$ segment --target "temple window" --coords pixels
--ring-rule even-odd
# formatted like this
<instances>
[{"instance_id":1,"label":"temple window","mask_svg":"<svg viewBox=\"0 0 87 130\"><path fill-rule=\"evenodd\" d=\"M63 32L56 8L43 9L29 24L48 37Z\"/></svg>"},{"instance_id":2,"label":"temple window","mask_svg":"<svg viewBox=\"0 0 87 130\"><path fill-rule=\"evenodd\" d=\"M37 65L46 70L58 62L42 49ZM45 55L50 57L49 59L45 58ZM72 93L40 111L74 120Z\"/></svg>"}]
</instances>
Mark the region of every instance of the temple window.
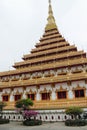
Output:
<instances>
[{"instance_id":1,"label":"temple window","mask_svg":"<svg viewBox=\"0 0 87 130\"><path fill-rule=\"evenodd\" d=\"M11 77L12 82L13 81L15 81L19 80L20 76L19 75L15 75Z\"/></svg>"},{"instance_id":2,"label":"temple window","mask_svg":"<svg viewBox=\"0 0 87 130\"><path fill-rule=\"evenodd\" d=\"M60 120L60 116L58 116L59 121Z\"/></svg>"},{"instance_id":3,"label":"temple window","mask_svg":"<svg viewBox=\"0 0 87 130\"><path fill-rule=\"evenodd\" d=\"M35 100L35 94L28 94L27 97L32 100Z\"/></svg>"},{"instance_id":4,"label":"temple window","mask_svg":"<svg viewBox=\"0 0 87 130\"><path fill-rule=\"evenodd\" d=\"M2 97L3 101L8 101L9 100L9 96L7 95L5 95Z\"/></svg>"},{"instance_id":5,"label":"temple window","mask_svg":"<svg viewBox=\"0 0 87 130\"><path fill-rule=\"evenodd\" d=\"M17 101L21 99L21 95L16 95L14 96L15 100L16 101Z\"/></svg>"},{"instance_id":6,"label":"temple window","mask_svg":"<svg viewBox=\"0 0 87 130\"><path fill-rule=\"evenodd\" d=\"M67 91L60 91L62 92L57 92L57 98L60 99L65 99L67 97L66 92Z\"/></svg>"},{"instance_id":7,"label":"temple window","mask_svg":"<svg viewBox=\"0 0 87 130\"><path fill-rule=\"evenodd\" d=\"M48 118L46 115L45 119L47 120Z\"/></svg>"},{"instance_id":8,"label":"temple window","mask_svg":"<svg viewBox=\"0 0 87 130\"><path fill-rule=\"evenodd\" d=\"M53 120L54 118L52 115L51 119Z\"/></svg>"},{"instance_id":9,"label":"temple window","mask_svg":"<svg viewBox=\"0 0 87 130\"><path fill-rule=\"evenodd\" d=\"M84 90L75 90L75 96L76 98L83 97L84 97Z\"/></svg>"},{"instance_id":10,"label":"temple window","mask_svg":"<svg viewBox=\"0 0 87 130\"><path fill-rule=\"evenodd\" d=\"M67 117L66 114L64 118L65 118L66 121Z\"/></svg>"},{"instance_id":11,"label":"temple window","mask_svg":"<svg viewBox=\"0 0 87 130\"><path fill-rule=\"evenodd\" d=\"M50 75L53 76L57 73L53 70L50 70Z\"/></svg>"},{"instance_id":12,"label":"temple window","mask_svg":"<svg viewBox=\"0 0 87 130\"><path fill-rule=\"evenodd\" d=\"M22 74L21 77L21 79L26 80L30 78L30 74Z\"/></svg>"},{"instance_id":13,"label":"temple window","mask_svg":"<svg viewBox=\"0 0 87 130\"><path fill-rule=\"evenodd\" d=\"M41 115L40 117L40 121L42 119Z\"/></svg>"},{"instance_id":14,"label":"temple window","mask_svg":"<svg viewBox=\"0 0 87 130\"><path fill-rule=\"evenodd\" d=\"M50 100L50 93L42 93L42 100Z\"/></svg>"},{"instance_id":15,"label":"temple window","mask_svg":"<svg viewBox=\"0 0 87 130\"><path fill-rule=\"evenodd\" d=\"M9 81L9 77L2 77L1 80L3 82L8 82Z\"/></svg>"}]
</instances>

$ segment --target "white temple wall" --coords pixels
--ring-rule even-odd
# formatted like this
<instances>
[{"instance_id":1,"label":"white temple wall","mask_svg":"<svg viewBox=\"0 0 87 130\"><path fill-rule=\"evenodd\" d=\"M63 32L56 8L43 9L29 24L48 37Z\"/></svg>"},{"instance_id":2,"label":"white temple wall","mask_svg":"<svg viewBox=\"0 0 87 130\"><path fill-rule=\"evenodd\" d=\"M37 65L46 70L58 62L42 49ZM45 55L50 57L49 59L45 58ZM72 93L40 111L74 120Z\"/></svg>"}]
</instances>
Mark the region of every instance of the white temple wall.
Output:
<instances>
[{"instance_id":1,"label":"white temple wall","mask_svg":"<svg viewBox=\"0 0 87 130\"><path fill-rule=\"evenodd\" d=\"M11 90L12 89L3 89L2 92L2 94L10 94Z\"/></svg>"},{"instance_id":2,"label":"white temple wall","mask_svg":"<svg viewBox=\"0 0 87 130\"><path fill-rule=\"evenodd\" d=\"M87 98L87 84L86 87L86 91L85 95Z\"/></svg>"},{"instance_id":3,"label":"white temple wall","mask_svg":"<svg viewBox=\"0 0 87 130\"><path fill-rule=\"evenodd\" d=\"M27 98L26 91L25 89L22 95L22 99L26 99Z\"/></svg>"},{"instance_id":4,"label":"white temple wall","mask_svg":"<svg viewBox=\"0 0 87 130\"><path fill-rule=\"evenodd\" d=\"M40 85L39 93L41 91L42 91L46 90L47 92L52 91L52 87L50 83L49 85Z\"/></svg>"},{"instance_id":5,"label":"white temple wall","mask_svg":"<svg viewBox=\"0 0 87 130\"><path fill-rule=\"evenodd\" d=\"M2 101L2 92L0 92L0 101Z\"/></svg>"},{"instance_id":6,"label":"white temple wall","mask_svg":"<svg viewBox=\"0 0 87 130\"><path fill-rule=\"evenodd\" d=\"M39 114L38 113L37 119L41 119L43 122L59 122L64 121L68 119L72 119L74 118L70 116L65 114L65 110L63 109L64 110L61 109L59 110L38 110ZM12 121L23 121L23 119L22 115L19 114L14 111L4 111L3 118L10 119ZM86 108L82 109L86 112L87 112L87 109Z\"/></svg>"},{"instance_id":7,"label":"white temple wall","mask_svg":"<svg viewBox=\"0 0 87 130\"><path fill-rule=\"evenodd\" d=\"M10 102L13 102L14 100L14 92L12 91L10 95Z\"/></svg>"},{"instance_id":8,"label":"white temple wall","mask_svg":"<svg viewBox=\"0 0 87 130\"><path fill-rule=\"evenodd\" d=\"M68 89L67 83L57 83L59 84L55 84L55 90L60 90L60 88L64 89Z\"/></svg>"},{"instance_id":9,"label":"white temple wall","mask_svg":"<svg viewBox=\"0 0 87 130\"><path fill-rule=\"evenodd\" d=\"M73 99L74 97L74 96L73 92L70 88L68 92L68 97L69 99Z\"/></svg>"},{"instance_id":10,"label":"white temple wall","mask_svg":"<svg viewBox=\"0 0 87 130\"><path fill-rule=\"evenodd\" d=\"M27 93L33 92L34 94L36 92L37 94L37 87L35 86L28 86L30 87L26 87L26 89L25 89Z\"/></svg>"},{"instance_id":11,"label":"white temple wall","mask_svg":"<svg viewBox=\"0 0 87 130\"><path fill-rule=\"evenodd\" d=\"M14 92L15 95L18 91L19 94L23 93L23 89L24 90L21 86L21 88L14 88L13 92Z\"/></svg>"},{"instance_id":12,"label":"white temple wall","mask_svg":"<svg viewBox=\"0 0 87 130\"><path fill-rule=\"evenodd\" d=\"M82 81L76 81L72 82L72 87L75 88L79 86L80 87L85 87L86 85L85 81L81 80Z\"/></svg>"},{"instance_id":13,"label":"white temple wall","mask_svg":"<svg viewBox=\"0 0 87 130\"><path fill-rule=\"evenodd\" d=\"M56 100L57 98L57 96L55 92L55 91L54 87L52 91L51 98L52 100Z\"/></svg>"},{"instance_id":14,"label":"white temple wall","mask_svg":"<svg viewBox=\"0 0 87 130\"><path fill-rule=\"evenodd\" d=\"M38 91L36 95L36 100L39 101L41 100L41 95Z\"/></svg>"}]
</instances>

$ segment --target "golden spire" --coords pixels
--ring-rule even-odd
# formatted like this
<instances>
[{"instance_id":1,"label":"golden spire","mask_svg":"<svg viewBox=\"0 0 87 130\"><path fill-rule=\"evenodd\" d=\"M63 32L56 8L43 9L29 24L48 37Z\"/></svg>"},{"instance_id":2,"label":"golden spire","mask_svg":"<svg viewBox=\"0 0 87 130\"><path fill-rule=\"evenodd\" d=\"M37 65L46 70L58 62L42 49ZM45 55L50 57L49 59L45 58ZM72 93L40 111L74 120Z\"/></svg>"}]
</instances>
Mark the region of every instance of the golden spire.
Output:
<instances>
[{"instance_id":1,"label":"golden spire","mask_svg":"<svg viewBox=\"0 0 87 130\"><path fill-rule=\"evenodd\" d=\"M51 4L51 0L49 0L49 9L48 16L47 20L48 22L45 28L45 30L49 30L52 29L57 28L57 26L55 22L55 18L54 18Z\"/></svg>"}]
</instances>

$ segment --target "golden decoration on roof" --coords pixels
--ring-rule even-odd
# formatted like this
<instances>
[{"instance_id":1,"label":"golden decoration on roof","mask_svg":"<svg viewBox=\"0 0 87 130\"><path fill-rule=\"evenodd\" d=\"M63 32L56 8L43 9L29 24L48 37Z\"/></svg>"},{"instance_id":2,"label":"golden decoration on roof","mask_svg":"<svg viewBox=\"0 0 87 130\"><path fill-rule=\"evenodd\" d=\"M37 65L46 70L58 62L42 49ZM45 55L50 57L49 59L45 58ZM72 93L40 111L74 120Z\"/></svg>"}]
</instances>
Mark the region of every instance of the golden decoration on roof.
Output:
<instances>
[{"instance_id":1,"label":"golden decoration on roof","mask_svg":"<svg viewBox=\"0 0 87 130\"><path fill-rule=\"evenodd\" d=\"M51 4L51 0L49 0L49 7L48 16L47 20L48 22L45 28L45 30L49 30L52 29L57 28L57 26L55 22L55 18L54 18Z\"/></svg>"}]
</instances>

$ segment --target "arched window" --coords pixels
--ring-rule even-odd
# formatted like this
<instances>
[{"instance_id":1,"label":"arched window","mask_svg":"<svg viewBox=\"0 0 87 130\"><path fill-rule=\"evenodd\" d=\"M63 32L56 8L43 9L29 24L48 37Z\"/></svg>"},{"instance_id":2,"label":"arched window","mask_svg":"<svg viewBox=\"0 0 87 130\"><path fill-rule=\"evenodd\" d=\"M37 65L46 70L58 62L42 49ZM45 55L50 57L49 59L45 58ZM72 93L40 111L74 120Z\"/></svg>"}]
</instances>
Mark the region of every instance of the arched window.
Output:
<instances>
[{"instance_id":1,"label":"arched window","mask_svg":"<svg viewBox=\"0 0 87 130\"><path fill-rule=\"evenodd\" d=\"M2 96L3 101L8 101L9 100L9 96L7 95L3 95L5 96Z\"/></svg>"},{"instance_id":2,"label":"arched window","mask_svg":"<svg viewBox=\"0 0 87 130\"><path fill-rule=\"evenodd\" d=\"M76 98L83 97L84 97L84 90L75 90L75 96Z\"/></svg>"},{"instance_id":3,"label":"arched window","mask_svg":"<svg viewBox=\"0 0 87 130\"><path fill-rule=\"evenodd\" d=\"M51 117L53 121L54 117L54 116Z\"/></svg>"},{"instance_id":4,"label":"arched window","mask_svg":"<svg viewBox=\"0 0 87 130\"><path fill-rule=\"evenodd\" d=\"M65 99L66 97L66 91L60 91L62 92L57 92L57 98L60 99Z\"/></svg>"},{"instance_id":5,"label":"arched window","mask_svg":"<svg viewBox=\"0 0 87 130\"><path fill-rule=\"evenodd\" d=\"M50 100L50 93L42 93L42 100Z\"/></svg>"},{"instance_id":6,"label":"arched window","mask_svg":"<svg viewBox=\"0 0 87 130\"><path fill-rule=\"evenodd\" d=\"M45 119L47 120L48 118L46 115Z\"/></svg>"},{"instance_id":7,"label":"arched window","mask_svg":"<svg viewBox=\"0 0 87 130\"><path fill-rule=\"evenodd\" d=\"M67 119L67 116L65 114L65 119Z\"/></svg>"},{"instance_id":8,"label":"arched window","mask_svg":"<svg viewBox=\"0 0 87 130\"><path fill-rule=\"evenodd\" d=\"M35 94L28 94L28 96L27 94L28 98L32 99L30 100L35 100Z\"/></svg>"},{"instance_id":9,"label":"arched window","mask_svg":"<svg viewBox=\"0 0 87 130\"><path fill-rule=\"evenodd\" d=\"M17 101L21 99L21 95L14 95L15 101Z\"/></svg>"},{"instance_id":10,"label":"arched window","mask_svg":"<svg viewBox=\"0 0 87 130\"><path fill-rule=\"evenodd\" d=\"M15 119L15 116L13 116L13 119Z\"/></svg>"},{"instance_id":11,"label":"arched window","mask_svg":"<svg viewBox=\"0 0 87 130\"><path fill-rule=\"evenodd\" d=\"M41 115L40 117L40 121L42 119Z\"/></svg>"},{"instance_id":12,"label":"arched window","mask_svg":"<svg viewBox=\"0 0 87 130\"><path fill-rule=\"evenodd\" d=\"M59 121L60 120L60 116L58 116Z\"/></svg>"}]
</instances>

